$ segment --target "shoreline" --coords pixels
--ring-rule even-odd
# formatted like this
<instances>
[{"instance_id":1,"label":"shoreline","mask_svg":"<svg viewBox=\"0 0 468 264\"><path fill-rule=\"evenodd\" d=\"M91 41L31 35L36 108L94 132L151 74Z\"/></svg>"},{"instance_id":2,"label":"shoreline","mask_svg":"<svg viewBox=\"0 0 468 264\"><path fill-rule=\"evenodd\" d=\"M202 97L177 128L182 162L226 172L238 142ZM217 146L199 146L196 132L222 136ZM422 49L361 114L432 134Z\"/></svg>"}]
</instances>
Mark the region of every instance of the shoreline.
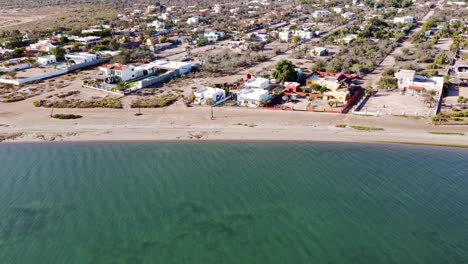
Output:
<instances>
[{"instance_id":1,"label":"shoreline","mask_svg":"<svg viewBox=\"0 0 468 264\"><path fill-rule=\"evenodd\" d=\"M215 109L215 119L211 120L210 108L202 106L190 107L177 103L168 107L142 110L143 116L135 116L136 109L78 109L55 109L55 113L83 115L83 118L71 120L61 120L50 118L50 108L35 108L31 103L32 99L16 103L0 104L0 143L65 142L224 142L228 141L247 142L305 142L402 144L421 145L447 147L468 148L468 126L435 126L429 123L429 118L410 118L391 116L372 117L368 116L357 116L350 114L329 114L293 111L270 111L259 109L236 107L220 107ZM361 131L352 126L365 128L370 130ZM432 134L439 131L443 134Z\"/></svg>"},{"instance_id":2,"label":"shoreline","mask_svg":"<svg viewBox=\"0 0 468 264\"><path fill-rule=\"evenodd\" d=\"M142 140L138 139L132 140L105 140L99 139L97 140L79 140L57 141L32 141L22 140L6 141L0 142L0 145L35 144L33 145L50 144L62 145L71 144L90 144L94 143L99 144L114 144L118 143L127 144L146 144L144 143L153 144L184 144L188 143L193 144L215 144L226 143L267 144L310 144L314 143L319 144L336 144L359 145L370 145L374 146L383 145L411 146L430 147L457 149L468 149L468 145L458 144L439 144L433 143L394 141L330 141L308 140L257 140L219 139L191 140L186 139L174 140L163 140L159 139L149 140Z\"/></svg>"}]
</instances>

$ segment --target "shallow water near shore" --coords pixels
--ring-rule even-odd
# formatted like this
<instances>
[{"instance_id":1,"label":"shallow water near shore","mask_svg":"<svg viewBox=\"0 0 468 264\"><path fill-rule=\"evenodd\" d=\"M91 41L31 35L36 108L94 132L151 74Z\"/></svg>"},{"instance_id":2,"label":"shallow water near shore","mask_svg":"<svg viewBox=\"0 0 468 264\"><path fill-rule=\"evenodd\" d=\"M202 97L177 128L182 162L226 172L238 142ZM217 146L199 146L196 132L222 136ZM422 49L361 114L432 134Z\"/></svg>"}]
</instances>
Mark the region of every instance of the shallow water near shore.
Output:
<instances>
[{"instance_id":1,"label":"shallow water near shore","mask_svg":"<svg viewBox=\"0 0 468 264\"><path fill-rule=\"evenodd\" d=\"M368 144L219 142L203 144L191 143L145 143L5 144L0 146L0 262L16 264L151 263L365 263L468 263L468 150L430 147Z\"/></svg>"}]
</instances>

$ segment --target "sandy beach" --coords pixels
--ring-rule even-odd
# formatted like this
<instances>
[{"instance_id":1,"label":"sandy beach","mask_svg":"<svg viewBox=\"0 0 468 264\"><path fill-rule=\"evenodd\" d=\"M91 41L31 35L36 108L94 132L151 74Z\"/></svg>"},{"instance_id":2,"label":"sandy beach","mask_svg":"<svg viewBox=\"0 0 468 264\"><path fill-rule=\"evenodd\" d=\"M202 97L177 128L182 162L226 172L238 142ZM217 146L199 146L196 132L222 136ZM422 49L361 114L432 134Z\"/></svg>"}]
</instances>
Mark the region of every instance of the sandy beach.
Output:
<instances>
[{"instance_id":1,"label":"sandy beach","mask_svg":"<svg viewBox=\"0 0 468 264\"><path fill-rule=\"evenodd\" d=\"M134 116L138 109L55 109L54 113L83 115L82 119L68 120L61 120L50 118L51 109L33 107L32 102L38 98L31 98L20 102L10 103L0 103L0 141L6 142L81 141L133 141L156 140L191 140L198 141L221 140L281 140L347 142L407 142L423 144L452 145L468 145L468 127L456 126L435 126L429 123L429 119L385 116L381 117L373 117L336 114L288 111L280 111L235 107L214 107L215 120L211 120L211 108L203 106L186 107L181 101L169 107L158 109L142 109L142 116ZM379 128L384 129L379 131L362 131L351 128L352 125ZM464 133L464 135L436 135L429 132L451 132ZM347 124L346 128L336 127L340 124Z\"/></svg>"}]
</instances>

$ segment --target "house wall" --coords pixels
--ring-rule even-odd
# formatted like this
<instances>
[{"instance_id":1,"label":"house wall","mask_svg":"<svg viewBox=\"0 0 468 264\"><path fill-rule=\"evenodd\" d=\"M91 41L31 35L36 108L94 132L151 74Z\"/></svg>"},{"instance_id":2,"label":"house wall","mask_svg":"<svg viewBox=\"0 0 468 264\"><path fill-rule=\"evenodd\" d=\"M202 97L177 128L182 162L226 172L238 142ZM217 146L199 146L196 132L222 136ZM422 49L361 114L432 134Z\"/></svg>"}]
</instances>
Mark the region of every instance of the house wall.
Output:
<instances>
[{"instance_id":1,"label":"house wall","mask_svg":"<svg viewBox=\"0 0 468 264\"><path fill-rule=\"evenodd\" d=\"M144 79L137 82L136 81L135 90L140 89L153 85L159 85L174 77L178 76L178 72L176 71L171 71L161 76L149 78Z\"/></svg>"},{"instance_id":2,"label":"house wall","mask_svg":"<svg viewBox=\"0 0 468 264\"><path fill-rule=\"evenodd\" d=\"M27 63L22 63L24 64L15 65L7 68L1 69L0 68L0 72L8 73L9 72L17 71L27 69L31 67L31 65Z\"/></svg>"},{"instance_id":3,"label":"house wall","mask_svg":"<svg viewBox=\"0 0 468 264\"><path fill-rule=\"evenodd\" d=\"M107 57L109 58L104 58L96 60L91 62L80 64L72 65L64 69L48 73L35 76L28 78L14 80L6 79L0 79L0 83L6 83L10 84L19 85L25 84L31 82L42 80L62 75L66 74L66 73L91 66L110 61L112 57Z\"/></svg>"}]
</instances>

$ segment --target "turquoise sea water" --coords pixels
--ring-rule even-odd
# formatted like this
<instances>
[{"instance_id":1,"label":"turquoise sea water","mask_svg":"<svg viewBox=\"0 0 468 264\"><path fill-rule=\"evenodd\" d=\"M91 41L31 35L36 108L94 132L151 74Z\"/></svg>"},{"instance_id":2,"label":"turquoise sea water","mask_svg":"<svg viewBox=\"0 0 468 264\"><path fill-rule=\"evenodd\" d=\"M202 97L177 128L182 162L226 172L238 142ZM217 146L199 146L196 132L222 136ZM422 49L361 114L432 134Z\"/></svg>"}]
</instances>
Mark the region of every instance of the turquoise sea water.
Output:
<instances>
[{"instance_id":1,"label":"turquoise sea water","mask_svg":"<svg viewBox=\"0 0 468 264\"><path fill-rule=\"evenodd\" d=\"M0 264L91 264L188 263L192 264L227 263L317 263L358 264L393 263L468 263L468 150L404 146L310 143L210 143L206 144L178 143L82 143L78 144L0 144Z\"/></svg>"}]
</instances>

